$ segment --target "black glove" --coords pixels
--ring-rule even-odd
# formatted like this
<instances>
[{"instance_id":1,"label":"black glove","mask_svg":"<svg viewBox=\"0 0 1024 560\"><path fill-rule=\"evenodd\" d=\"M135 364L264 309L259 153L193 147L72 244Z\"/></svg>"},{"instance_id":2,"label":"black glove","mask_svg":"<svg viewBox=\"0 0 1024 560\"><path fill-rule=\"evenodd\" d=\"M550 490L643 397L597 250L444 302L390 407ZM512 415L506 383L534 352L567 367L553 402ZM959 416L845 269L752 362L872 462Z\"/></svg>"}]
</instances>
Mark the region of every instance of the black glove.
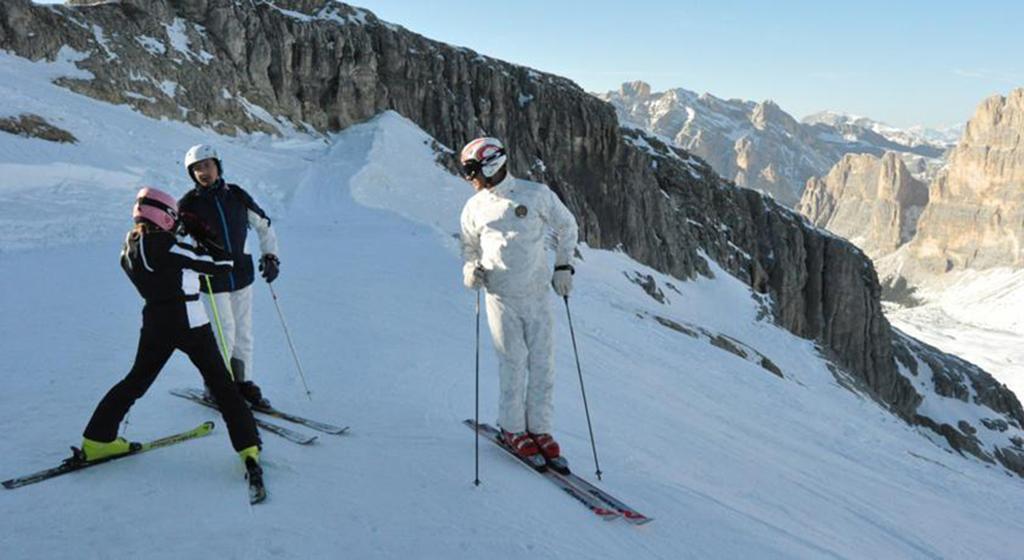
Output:
<instances>
[{"instance_id":1,"label":"black glove","mask_svg":"<svg viewBox=\"0 0 1024 560\"><path fill-rule=\"evenodd\" d=\"M277 277L279 273L280 260L273 254L264 254L260 259L259 269L263 277L268 283L272 283Z\"/></svg>"},{"instance_id":2,"label":"black glove","mask_svg":"<svg viewBox=\"0 0 1024 560\"><path fill-rule=\"evenodd\" d=\"M215 241L217 239L216 235L211 227L197 215L189 212L184 212L180 214L179 222L183 231L194 238L200 244L209 248L223 252L225 249Z\"/></svg>"}]
</instances>

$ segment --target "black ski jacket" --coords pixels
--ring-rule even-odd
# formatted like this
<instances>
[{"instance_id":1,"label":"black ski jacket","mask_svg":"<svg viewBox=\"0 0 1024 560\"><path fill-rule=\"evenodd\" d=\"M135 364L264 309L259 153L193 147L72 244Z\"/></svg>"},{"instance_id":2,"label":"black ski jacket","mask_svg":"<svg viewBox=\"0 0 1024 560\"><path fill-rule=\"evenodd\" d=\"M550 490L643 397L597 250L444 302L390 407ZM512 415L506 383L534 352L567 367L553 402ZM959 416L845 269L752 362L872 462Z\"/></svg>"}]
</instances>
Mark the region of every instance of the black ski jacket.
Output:
<instances>
[{"instance_id":1,"label":"black ski jacket","mask_svg":"<svg viewBox=\"0 0 1024 560\"><path fill-rule=\"evenodd\" d=\"M120 261L122 268L145 301L147 308L182 306L186 311L192 328L206 323L205 313L199 300L200 288L199 274L214 274L230 272L233 263L226 254L215 257L203 250L192 246L171 232L133 230L127 235L122 249Z\"/></svg>"},{"instance_id":2,"label":"black ski jacket","mask_svg":"<svg viewBox=\"0 0 1024 560\"><path fill-rule=\"evenodd\" d=\"M244 251L250 225L256 227L260 235L261 251L265 254L277 254L276 239L270 227L270 219L249 194L238 185L229 184L220 179L209 188L196 185L179 200L179 211L183 216L190 214L208 227L206 232L188 231L201 242L211 241L231 255L234 265L231 271L212 275L212 288L215 293L236 291L252 285L255 275L252 257ZM210 236L205 241L202 236Z\"/></svg>"}]
</instances>

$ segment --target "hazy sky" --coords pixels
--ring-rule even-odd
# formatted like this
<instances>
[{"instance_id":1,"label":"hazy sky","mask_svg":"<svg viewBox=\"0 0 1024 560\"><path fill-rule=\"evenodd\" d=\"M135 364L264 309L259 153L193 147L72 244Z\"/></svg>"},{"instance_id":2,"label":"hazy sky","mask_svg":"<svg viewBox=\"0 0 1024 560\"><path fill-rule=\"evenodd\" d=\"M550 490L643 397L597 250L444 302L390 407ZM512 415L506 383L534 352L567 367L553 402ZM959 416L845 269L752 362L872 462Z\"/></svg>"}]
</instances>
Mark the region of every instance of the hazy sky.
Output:
<instances>
[{"instance_id":1,"label":"hazy sky","mask_svg":"<svg viewBox=\"0 0 1024 560\"><path fill-rule=\"evenodd\" d=\"M353 0L383 18L431 38L467 47L491 56L569 77L591 92L615 89L624 81L646 80L658 91L675 87L752 100L772 99L797 117L828 108L863 115L899 126L922 124L939 127L967 120L982 99L1024 85L1024 1L860 0L853 1L619 0L518 0L514 2L472 2L452 0Z\"/></svg>"}]
</instances>

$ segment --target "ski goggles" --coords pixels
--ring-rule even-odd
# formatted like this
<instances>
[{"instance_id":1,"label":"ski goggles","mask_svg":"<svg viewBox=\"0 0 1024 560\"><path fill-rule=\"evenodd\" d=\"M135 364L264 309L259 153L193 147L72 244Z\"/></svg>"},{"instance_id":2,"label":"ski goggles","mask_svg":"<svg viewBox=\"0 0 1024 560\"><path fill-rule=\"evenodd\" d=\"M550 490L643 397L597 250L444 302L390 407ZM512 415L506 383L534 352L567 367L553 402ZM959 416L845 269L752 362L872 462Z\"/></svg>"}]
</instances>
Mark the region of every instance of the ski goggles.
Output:
<instances>
[{"instance_id":1,"label":"ski goggles","mask_svg":"<svg viewBox=\"0 0 1024 560\"><path fill-rule=\"evenodd\" d=\"M495 160L505 155L506 153L505 149L498 149L488 154L483 161L475 159L471 159L461 162L461 170L463 178L467 180L471 180L481 173L484 167L488 165Z\"/></svg>"},{"instance_id":2,"label":"ski goggles","mask_svg":"<svg viewBox=\"0 0 1024 560\"><path fill-rule=\"evenodd\" d=\"M151 197L143 196L136 199L136 204L140 206L148 206L153 207L167 214L176 222L179 220L179 216L177 208L171 206L160 200Z\"/></svg>"},{"instance_id":3,"label":"ski goggles","mask_svg":"<svg viewBox=\"0 0 1024 560\"><path fill-rule=\"evenodd\" d=\"M463 179L470 180L474 178L482 172L483 164L477 160L468 160L461 163L461 172Z\"/></svg>"}]
</instances>

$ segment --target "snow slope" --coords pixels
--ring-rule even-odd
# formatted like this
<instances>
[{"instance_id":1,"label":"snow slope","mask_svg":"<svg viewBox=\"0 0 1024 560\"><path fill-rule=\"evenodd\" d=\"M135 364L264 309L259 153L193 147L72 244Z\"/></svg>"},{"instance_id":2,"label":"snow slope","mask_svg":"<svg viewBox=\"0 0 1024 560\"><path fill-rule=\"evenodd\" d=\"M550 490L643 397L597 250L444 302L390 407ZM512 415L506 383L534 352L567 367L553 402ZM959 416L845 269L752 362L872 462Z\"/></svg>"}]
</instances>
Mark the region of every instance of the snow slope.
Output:
<instances>
[{"instance_id":1,"label":"snow slope","mask_svg":"<svg viewBox=\"0 0 1024 560\"><path fill-rule=\"evenodd\" d=\"M606 486L657 520L642 528L602 521L488 445L481 446L482 487L473 488L473 435L458 423L473 413L474 296L461 287L461 264L452 235L469 188L436 166L427 135L393 112L329 138L224 138L176 123L152 121L122 107L103 105L48 84L66 66L32 64L0 53L0 86L6 112L36 112L82 140L68 147L0 133L0 373L0 478L50 466L66 455L101 395L127 371L134 353L141 303L116 263L135 188L147 182L181 195L187 186L179 157L193 142L214 142L224 155L227 177L248 187L273 213L281 244L282 275L275 284L315 396L306 402L266 288L256 285L254 375L278 406L353 426L349 437L323 436L315 447L300 447L266 434L264 456L270 498L265 505L249 508L241 471L220 421L215 436L0 494L0 549L4 558L525 558L1019 558L1024 485L1002 469L952 455L869 400L839 386L812 344L760 319L760 306L746 287L718 269L716 278L679 283L616 253L583 248L572 305ZM178 354L131 413L124 430L129 438L148 439L212 418L206 410L166 394L169 388L198 385L199 377ZM557 308L557 434L579 473L590 473L589 446L564 316ZM777 363L783 378L708 342L663 326L665 321L734 338ZM496 417L496 364L486 333L481 353L482 418ZM668 303L658 303L631 281L640 272L664 288Z\"/></svg>"},{"instance_id":2,"label":"snow slope","mask_svg":"<svg viewBox=\"0 0 1024 560\"><path fill-rule=\"evenodd\" d=\"M914 295L924 301L923 305L907 308L891 305L886 312L888 319L903 331L940 349L960 356L979 365L1015 392L1019 399L1024 398L1024 314L1024 270L994 269L986 271L966 271L957 273L932 286L926 286Z\"/></svg>"}]
</instances>

